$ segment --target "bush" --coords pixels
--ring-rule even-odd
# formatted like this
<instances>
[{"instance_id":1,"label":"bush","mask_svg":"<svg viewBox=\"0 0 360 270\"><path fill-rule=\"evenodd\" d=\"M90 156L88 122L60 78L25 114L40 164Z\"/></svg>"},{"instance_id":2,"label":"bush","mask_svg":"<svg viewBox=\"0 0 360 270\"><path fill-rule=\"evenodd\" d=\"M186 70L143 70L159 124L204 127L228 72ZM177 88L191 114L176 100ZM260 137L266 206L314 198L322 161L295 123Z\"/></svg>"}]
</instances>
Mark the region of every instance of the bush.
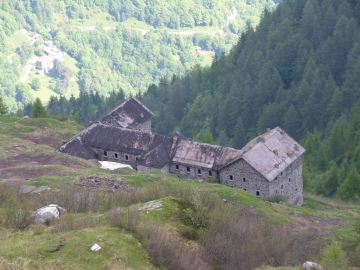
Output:
<instances>
[{"instance_id":1,"label":"bush","mask_svg":"<svg viewBox=\"0 0 360 270\"><path fill-rule=\"evenodd\" d=\"M321 257L322 257L320 265L321 264L322 265L324 269L331 270L333 270L346 269L347 265L346 254L336 242L332 242L323 252Z\"/></svg>"}]
</instances>

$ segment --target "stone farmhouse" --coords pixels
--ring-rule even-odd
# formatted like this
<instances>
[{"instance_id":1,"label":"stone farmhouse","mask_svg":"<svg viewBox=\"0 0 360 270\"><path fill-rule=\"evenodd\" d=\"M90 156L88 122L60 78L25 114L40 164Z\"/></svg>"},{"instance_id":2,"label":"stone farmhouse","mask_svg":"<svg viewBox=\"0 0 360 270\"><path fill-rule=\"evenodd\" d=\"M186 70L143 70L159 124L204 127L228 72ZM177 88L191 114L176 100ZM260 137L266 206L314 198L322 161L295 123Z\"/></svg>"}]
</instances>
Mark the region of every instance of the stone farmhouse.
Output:
<instances>
[{"instance_id":1,"label":"stone farmhouse","mask_svg":"<svg viewBox=\"0 0 360 270\"><path fill-rule=\"evenodd\" d=\"M57 151L83 158L118 162L128 164L138 171L144 172L156 169L164 173L173 173L184 179L188 178L203 179L212 178L224 185L245 190L257 197L264 198L280 195L284 197L289 204L303 205L302 155L306 150L279 127L272 129L252 140L241 149L213 145L187 140L181 133L177 132L168 136L157 134L151 132L151 119L155 115L136 98L130 98L95 121L82 131L60 147Z\"/></svg>"}]
</instances>

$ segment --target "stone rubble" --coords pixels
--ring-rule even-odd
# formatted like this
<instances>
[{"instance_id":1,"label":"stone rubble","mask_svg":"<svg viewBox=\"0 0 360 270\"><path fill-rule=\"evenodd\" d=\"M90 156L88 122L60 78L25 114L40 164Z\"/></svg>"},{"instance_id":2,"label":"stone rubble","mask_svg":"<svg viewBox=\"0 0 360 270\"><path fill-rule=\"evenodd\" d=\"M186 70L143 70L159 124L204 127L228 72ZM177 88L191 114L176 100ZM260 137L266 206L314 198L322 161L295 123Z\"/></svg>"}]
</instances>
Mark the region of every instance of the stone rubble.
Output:
<instances>
[{"instance_id":1,"label":"stone rubble","mask_svg":"<svg viewBox=\"0 0 360 270\"><path fill-rule=\"evenodd\" d=\"M74 183L77 185L84 187L86 187L92 190L96 190L113 191L113 192L117 189L127 189L129 184L125 181L119 178L108 177L104 177L98 176L94 174L95 175L87 176L82 176Z\"/></svg>"}]
</instances>

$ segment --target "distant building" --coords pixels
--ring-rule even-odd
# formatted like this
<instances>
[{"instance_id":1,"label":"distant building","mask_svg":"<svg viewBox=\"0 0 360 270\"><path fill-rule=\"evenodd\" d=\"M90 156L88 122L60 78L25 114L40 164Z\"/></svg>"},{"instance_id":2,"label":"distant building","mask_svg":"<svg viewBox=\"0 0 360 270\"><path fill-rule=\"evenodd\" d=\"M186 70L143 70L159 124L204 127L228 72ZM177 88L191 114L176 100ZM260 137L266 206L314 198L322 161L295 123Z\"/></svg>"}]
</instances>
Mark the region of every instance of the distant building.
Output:
<instances>
[{"instance_id":1,"label":"distant building","mask_svg":"<svg viewBox=\"0 0 360 270\"><path fill-rule=\"evenodd\" d=\"M36 61L36 68L45 72L46 73L48 73L52 68L53 70L54 65L53 60L51 57L45 56L41 56L43 57L39 57Z\"/></svg>"},{"instance_id":2,"label":"distant building","mask_svg":"<svg viewBox=\"0 0 360 270\"><path fill-rule=\"evenodd\" d=\"M266 198L278 195L283 196L290 204L303 205L303 186L301 157L305 150L280 128L268 129L266 133L252 140L242 150L192 141L186 139L181 133L177 132L169 136L160 135L151 132L151 120L154 114L139 101L135 98L130 98L101 117L58 149L58 151L86 159L106 160L129 164L138 171L149 171L153 169L157 169L165 173L172 173L177 175L181 178L193 178L200 179L215 178L220 183L231 187L243 189L260 198Z\"/></svg>"},{"instance_id":3,"label":"distant building","mask_svg":"<svg viewBox=\"0 0 360 270\"><path fill-rule=\"evenodd\" d=\"M28 36L31 42L34 42L41 39L41 35L34 32L32 32L28 34Z\"/></svg>"}]
</instances>

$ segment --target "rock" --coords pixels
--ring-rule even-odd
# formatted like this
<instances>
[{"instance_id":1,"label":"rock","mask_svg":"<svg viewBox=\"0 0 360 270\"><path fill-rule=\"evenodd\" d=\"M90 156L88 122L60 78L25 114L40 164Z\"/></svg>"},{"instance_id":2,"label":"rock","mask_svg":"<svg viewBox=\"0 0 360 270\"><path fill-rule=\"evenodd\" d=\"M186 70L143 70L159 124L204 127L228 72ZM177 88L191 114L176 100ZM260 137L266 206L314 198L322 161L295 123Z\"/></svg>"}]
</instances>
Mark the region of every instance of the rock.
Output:
<instances>
[{"instance_id":1,"label":"rock","mask_svg":"<svg viewBox=\"0 0 360 270\"><path fill-rule=\"evenodd\" d=\"M302 269L307 270L323 269L322 266L316 263L308 261L307 261L302 265Z\"/></svg>"},{"instance_id":2,"label":"rock","mask_svg":"<svg viewBox=\"0 0 360 270\"><path fill-rule=\"evenodd\" d=\"M149 210L162 210L163 203L160 201L150 201L146 203L140 208L139 209L140 211Z\"/></svg>"},{"instance_id":3,"label":"rock","mask_svg":"<svg viewBox=\"0 0 360 270\"><path fill-rule=\"evenodd\" d=\"M59 218L60 216L66 212L66 209L54 204L50 204L50 205L40 208L35 212L34 221L36 223L40 223L46 225L47 225L52 221Z\"/></svg>"},{"instance_id":4,"label":"rock","mask_svg":"<svg viewBox=\"0 0 360 270\"><path fill-rule=\"evenodd\" d=\"M27 115L26 115L22 118L25 119L31 118Z\"/></svg>"},{"instance_id":5,"label":"rock","mask_svg":"<svg viewBox=\"0 0 360 270\"><path fill-rule=\"evenodd\" d=\"M93 246L91 248L92 251L97 251L101 250L101 246L99 246L99 245L95 243L94 245L93 243Z\"/></svg>"},{"instance_id":6,"label":"rock","mask_svg":"<svg viewBox=\"0 0 360 270\"><path fill-rule=\"evenodd\" d=\"M74 183L77 185L81 186L94 190L98 189L106 191L114 191L117 189L127 189L128 187L128 183L120 178L106 177L97 176L95 174L91 176L82 176Z\"/></svg>"},{"instance_id":7,"label":"rock","mask_svg":"<svg viewBox=\"0 0 360 270\"><path fill-rule=\"evenodd\" d=\"M52 189L51 188L47 186L42 186L38 187L32 186L21 186L20 189L20 193L24 194L25 193L40 193L44 191L48 191Z\"/></svg>"}]
</instances>

